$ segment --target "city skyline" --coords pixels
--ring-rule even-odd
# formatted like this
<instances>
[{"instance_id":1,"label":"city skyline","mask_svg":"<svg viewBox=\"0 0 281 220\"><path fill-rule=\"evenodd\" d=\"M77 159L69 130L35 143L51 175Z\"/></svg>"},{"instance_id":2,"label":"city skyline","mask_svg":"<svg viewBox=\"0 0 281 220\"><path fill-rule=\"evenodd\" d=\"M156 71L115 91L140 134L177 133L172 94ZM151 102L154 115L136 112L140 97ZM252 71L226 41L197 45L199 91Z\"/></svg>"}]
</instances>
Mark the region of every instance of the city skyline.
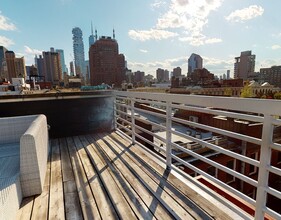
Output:
<instances>
[{"instance_id":1,"label":"city skyline","mask_svg":"<svg viewBox=\"0 0 281 220\"><path fill-rule=\"evenodd\" d=\"M71 30L76 26L82 29L85 48L85 58L88 59L88 38L91 33L91 20L99 35L111 36L114 27L121 54L125 55L129 69L144 71L155 76L158 68L167 69L171 71L178 66L182 68L182 74L187 74L187 60L192 53L199 54L203 59L204 67L216 75L223 75L229 68L233 77L235 57L239 56L241 51L251 50L256 56L256 72L262 67L268 67L281 64L281 26L278 22L281 16L278 11L281 2L276 0L266 2L259 0L255 1L215 0L197 0L143 1L136 3L129 1L118 2L114 1L104 2L93 1L59 0L53 0L39 3L38 1L18 2L14 0L4 0L0 7L0 44L15 52L18 57L25 56L26 65L34 64L34 54L42 54L42 51L47 51L51 47L64 49L66 65L69 69L69 62L73 60L72 39Z\"/></svg>"}]
</instances>

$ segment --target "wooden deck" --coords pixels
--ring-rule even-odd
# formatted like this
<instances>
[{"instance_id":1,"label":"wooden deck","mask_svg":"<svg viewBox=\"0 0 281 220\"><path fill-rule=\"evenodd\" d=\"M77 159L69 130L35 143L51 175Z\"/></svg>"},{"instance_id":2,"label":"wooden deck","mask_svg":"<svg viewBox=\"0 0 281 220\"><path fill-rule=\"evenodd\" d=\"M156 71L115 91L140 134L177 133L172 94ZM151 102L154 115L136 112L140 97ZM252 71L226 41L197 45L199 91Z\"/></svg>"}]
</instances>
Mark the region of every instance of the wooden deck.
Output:
<instances>
[{"instance_id":1,"label":"wooden deck","mask_svg":"<svg viewBox=\"0 0 281 220\"><path fill-rule=\"evenodd\" d=\"M229 215L223 212L202 195L199 194L184 184L171 173L160 165L161 162L147 155L147 152L137 145L131 145L129 141L115 132L108 134L98 134L65 138L51 140L51 149L45 183L42 195L26 198L24 199L21 207L17 214L17 219L131 219L232 219Z\"/></svg>"}]
</instances>

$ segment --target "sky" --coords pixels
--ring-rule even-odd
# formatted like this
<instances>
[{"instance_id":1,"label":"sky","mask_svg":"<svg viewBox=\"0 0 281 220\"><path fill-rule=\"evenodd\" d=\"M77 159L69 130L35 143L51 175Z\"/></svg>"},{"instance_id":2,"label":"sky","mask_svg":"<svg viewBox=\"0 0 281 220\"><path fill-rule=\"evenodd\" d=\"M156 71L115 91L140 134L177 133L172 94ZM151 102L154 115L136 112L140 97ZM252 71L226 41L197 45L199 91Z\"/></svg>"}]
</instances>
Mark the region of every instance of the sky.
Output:
<instances>
[{"instance_id":1,"label":"sky","mask_svg":"<svg viewBox=\"0 0 281 220\"><path fill-rule=\"evenodd\" d=\"M222 75L229 69L233 75L235 57L240 56L241 51L251 50L256 56L256 72L262 67L270 67L274 65L281 65L281 0L275 0L132 0L110 0L104 1L90 0L0 0L0 44L15 52L18 57L24 56L26 65L34 64L34 56L48 50L52 47L64 50L66 65L73 59L72 34L72 27L80 27L83 33L85 57L88 58L89 43L88 38L91 33L91 21L99 36L111 36L114 27L119 47L119 52L125 55L128 68L134 71L140 70L148 74L156 75L156 68L162 68L171 71L178 66L182 68L182 75L187 73L187 60L192 53L198 53L203 59L203 66L216 75Z\"/></svg>"}]
</instances>

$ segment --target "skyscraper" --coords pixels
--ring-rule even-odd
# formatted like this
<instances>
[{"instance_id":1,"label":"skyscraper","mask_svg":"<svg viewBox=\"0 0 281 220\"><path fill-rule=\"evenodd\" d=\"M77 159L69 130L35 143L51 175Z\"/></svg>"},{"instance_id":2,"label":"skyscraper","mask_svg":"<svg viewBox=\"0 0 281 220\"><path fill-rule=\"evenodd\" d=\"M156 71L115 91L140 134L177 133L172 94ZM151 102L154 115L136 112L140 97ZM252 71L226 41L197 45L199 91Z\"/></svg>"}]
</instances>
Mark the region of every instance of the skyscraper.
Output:
<instances>
[{"instance_id":1,"label":"skyscraper","mask_svg":"<svg viewBox=\"0 0 281 220\"><path fill-rule=\"evenodd\" d=\"M244 51L243 53L242 51L240 57L235 57L234 72L234 78L244 79L244 80L248 79L249 75L251 75L255 70L255 60L256 56L254 55L252 55L252 51Z\"/></svg>"},{"instance_id":2,"label":"skyscraper","mask_svg":"<svg viewBox=\"0 0 281 220\"><path fill-rule=\"evenodd\" d=\"M177 67L173 69L173 76L178 77L182 76L181 75L181 71L182 71L180 67Z\"/></svg>"},{"instance_id":3,"label":"skyscraper","mask_svg":"<svg viewBox=\"0 0 281 220\"><path fill-rule=\"evenodd\" d=\"M16 78L17 76L16 72L15 59L16 59L15 57L15 53L12 51L6 51L5 54L5 58L7 69L7 77L9 81L12 81L12 78Z\"/></svg>"},{"instance_id":4,"label":"skyscraper","mask_svg":"<svg viewBox=\"0 0 281 220\"><path fill-rule=\"evenodd\" d=\"M61 49L56 49L56 52L58 52L60 57L60 61L62 70L62 73L67 73L67 68L65 64L64 51Z\"/></svg>"},{"instance_id":5,"label":"skyscraper","mask_svg":"<svg viewBox=\"0 0 281 220\"><path fill-rule=\"evenodd\" d=\"M36 56L35 59L35 65L37 68L37 72L38 76L44 76L44 60L42 56L43 55L39 55L39 57Z\"/></svg>"},{"instance_id":6,"label":"skyscraper","mask_svg":"<svg viewBox=\"0 0 281 220\"><path fill-rule=\"evenodd\" d=\"M107 37L103 36L93 44L90 48L89 53L90 73L90 77L91 85L98 85L103 83L110 84L108 85L114 84L119 86L125 78L126 69L125 66L125 58L123 54L119 54L118 45L117 41L111 37Z\"/></svg>"},{"instance_id":7,"label":"skyscraper","mask_svg":"<svg viewBox=\"0 0 281 220\"><path fill-rule=\"evenodd\" d=\"M84 67L85 61L84 48L83 39L83 35L81 29L78 27L76 27L72 29L73 39L73 45L74 59L75 73L81 77L85 77Z\"/></svg>"},{"instance_id":8,"label":"skyscraper","mask_svg":"<svg viewBox=\"0 0 281 220\"><path fill-rule=\"evenodd\" d=\"M52 48L50 52L43 52L44 66L44 76L46 81L52 82L52 84L56 85L60 84L59 83L62 79L62 71L60 61L59 53L55 52L51 52L53 51Z\"/></svg>"},{"instance_id":9,"label":"skyscraper","mask_svg":"<svg viewBox=\"0 0 281 220\"><path fill-rule=\"evenodd\" d=\"M196 69L202 69L203 67L203 60L201 56L197 54L194 53L193 52L188 60L188 76L190 76L192 72Z\"/></svg>"},{"instance_id":10,"label":"skyscraper","mask_svg":"<svg viewBox=\"0 0 281 220\"><path fill-rule=\"evenodd\" d=\"M93 45L95 41L95 37L93 31L93 26L91 21L91 35L89 37L89 47L90 49L91 45Z\"/></svg>"},{"instance_id":11,"label":"skyscraper","mask_svg":"<svg viewBox=\"0 0 281 220\"><path fill-rule=\"evenodd\" d=\"M4 77L4 71L2 65L2 64L5 59L5 53L7 50L4 46L0 46L0 76L3 77Z\"/></svg>"},{"instance_id":12,"label":"skyscraper","mask_svg":"<svg viewBox=\"0 0 281 220\"><path fill-rule=\"evenodd\" d=\"M16 77L23 77L25 80L27 75L26 73L25 62L24 57L20 57L22 58L15 58L15 65Z\"/></svg>"}]
</instances>

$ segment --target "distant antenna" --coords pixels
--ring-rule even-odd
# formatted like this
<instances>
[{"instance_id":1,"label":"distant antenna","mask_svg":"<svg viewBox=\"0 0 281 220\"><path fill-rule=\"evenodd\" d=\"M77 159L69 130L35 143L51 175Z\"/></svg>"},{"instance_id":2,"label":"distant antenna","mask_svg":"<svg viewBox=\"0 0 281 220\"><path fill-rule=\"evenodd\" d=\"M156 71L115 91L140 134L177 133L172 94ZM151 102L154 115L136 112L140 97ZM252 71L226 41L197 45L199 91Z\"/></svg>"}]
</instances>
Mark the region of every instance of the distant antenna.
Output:
<instances>
[{"instance_id":1,"label":"distant antenna","mask_svg":"<svg viewBox=\"0 0 281 220\"><path fill-rule=\"evenodd\" d=\"M97 29L95 29L95 36L96 40L98 40L97 31Z\"/></svg>"},{"instance_id":2,"label":"distant antenna","mask_svg":"<svg viewBox=\"0 0 281 220\"><path fill-rule=\"evenodd\" d=\"M113 27L113 39L115 39L115 31Z\"/></svg>"},{"instance_id":3,"label":"distant antenna","mask_svg":"<svg viewBox=\"0 0 281 220\"><path fill-rule=\"evenodd\" d=\"M91 35L93 35L93 25L91 20Z\"/></svg>"}]
</instances>

